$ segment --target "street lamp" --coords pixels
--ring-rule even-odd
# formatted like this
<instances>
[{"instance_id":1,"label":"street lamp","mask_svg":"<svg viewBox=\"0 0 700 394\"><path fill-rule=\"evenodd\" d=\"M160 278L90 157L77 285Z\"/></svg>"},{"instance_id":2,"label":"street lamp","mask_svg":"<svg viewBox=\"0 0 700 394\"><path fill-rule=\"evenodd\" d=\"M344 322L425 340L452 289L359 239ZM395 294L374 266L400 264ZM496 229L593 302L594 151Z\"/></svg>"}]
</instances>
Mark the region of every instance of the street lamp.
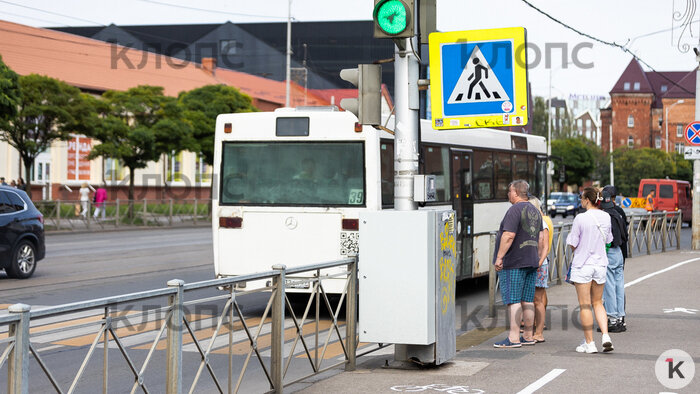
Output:
<instances>
[{"instance_id":1,"label":"street lamp","mask_svg":"<svg viewBox=\"0 0 700 394\"><path fill-rule=\"evenodd\" d=\"M668 116L670 109L674 107L675 105L684 103L684 99L680 99L682 100L679 100L673 104L666 108L665 118L664 119L666 124L665 124L666 144L666 153L668 154L669 150L668 129Z\"/></svg>"}]
</instances>

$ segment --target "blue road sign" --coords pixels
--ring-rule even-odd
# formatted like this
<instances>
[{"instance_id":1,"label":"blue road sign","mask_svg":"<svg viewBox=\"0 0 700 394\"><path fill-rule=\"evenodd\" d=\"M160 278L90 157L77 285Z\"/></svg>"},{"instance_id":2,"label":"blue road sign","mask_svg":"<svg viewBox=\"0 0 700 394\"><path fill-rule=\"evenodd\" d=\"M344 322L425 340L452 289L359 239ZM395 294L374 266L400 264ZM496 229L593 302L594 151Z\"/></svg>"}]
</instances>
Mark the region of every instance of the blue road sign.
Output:
<instances>
[{"instance_id":1,"label":"blue road sign","mask_svg":"<svg viewBox=\"0 0 700 394\"><path fill-rule=\"evenodd\" d=\"M624 198L621 203L623 207L628 208L631 206L632 202L630 198Z\"/></svg>"},{"instance_id":2,"label":"blue road sign","mask_svg":"<svg viewBox=\"0 0 700 394\"><path fill-rule=\"evenodd\" d=\"M685 136L686 140L690 145L695 146L700 146L700 122L694 121L687 125L685 129Z\"/></svg>"},{"instance_id":3,"label":"blue road sign","mask_svg":"<svg viewBox=\"0 0 700 394\"><path fill-rule=\"evenodd\" d=\"M442 94L444 116L461 116L509 114L515 112L513 52L513 44L511 40L472 42L447 44L442 46L442 63L443 89Z\"/></svg>"}]
</instances>

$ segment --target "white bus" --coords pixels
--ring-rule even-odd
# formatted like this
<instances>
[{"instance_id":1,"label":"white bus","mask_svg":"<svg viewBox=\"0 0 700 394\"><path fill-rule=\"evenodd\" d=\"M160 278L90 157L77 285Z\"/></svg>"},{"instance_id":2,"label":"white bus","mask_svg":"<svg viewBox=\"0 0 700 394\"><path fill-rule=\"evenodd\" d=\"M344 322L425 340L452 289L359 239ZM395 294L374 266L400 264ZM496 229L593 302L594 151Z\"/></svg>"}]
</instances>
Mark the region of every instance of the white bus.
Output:
<instances>
[{"instance_id":1,"label":"white bus","mask_svg":"<svg viewBox=\"0 0 700 394\"><path fill-rule=\"evenodd\" d=\"M369 126L360 126L353 114L330 109L284 109L268 112L218 115L216 126L214 167L218 178L212 195L214 261L216 276L233 276L268 270L276 263L291 267L341 259L358 252L359 213L364 210L390 209L393 205L394 144L392 134ZM437 200L426 205L452 206L458 217L458 253L457 280L487 275L489 266L489 233L497 229L508 206L507 186L513 179L525 179L530 183L532 194L543 197L546 190L546 142L543 137L488 129L437 131L432 128L430 121L421 120L420 173L436 175ZM341 288L326 288L330 292L341 292Z\"/></svg>"}]
</instances>

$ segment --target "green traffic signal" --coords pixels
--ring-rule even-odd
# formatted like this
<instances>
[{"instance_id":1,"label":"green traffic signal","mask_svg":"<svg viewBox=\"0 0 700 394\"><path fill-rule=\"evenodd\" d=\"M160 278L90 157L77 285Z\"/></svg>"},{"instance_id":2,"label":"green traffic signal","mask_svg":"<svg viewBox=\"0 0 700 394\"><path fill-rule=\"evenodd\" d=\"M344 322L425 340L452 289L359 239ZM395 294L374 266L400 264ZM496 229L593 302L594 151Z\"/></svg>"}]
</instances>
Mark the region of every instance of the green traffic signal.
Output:
<instances>
[{"instance_id":1,"label":"green traffic signal","mask_svg":"<svg viewBox=\"0 0 700 394\"><path fill-rule=\"evenodd\" d=\"M405 3L400 0L388 0L378 4L374 11L375 21L380 29L387 34L392 35L397 35L404 31L408 26L408 14Z\"/></svg>"}]
</instances>

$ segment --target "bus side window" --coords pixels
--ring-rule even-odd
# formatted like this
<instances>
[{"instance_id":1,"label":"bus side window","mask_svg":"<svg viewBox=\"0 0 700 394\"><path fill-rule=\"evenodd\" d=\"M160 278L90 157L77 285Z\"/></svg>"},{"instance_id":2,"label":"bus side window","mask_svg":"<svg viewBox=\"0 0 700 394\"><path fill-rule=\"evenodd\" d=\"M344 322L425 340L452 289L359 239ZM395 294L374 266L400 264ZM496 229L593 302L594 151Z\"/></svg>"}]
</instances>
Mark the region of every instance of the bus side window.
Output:
<instances>
[{"instance_id":1,"label":"bus side window","mask_svg":"<svg viewBox=\"0 0 700 394\"><path fill-rule=\"evenodd\" d=\"M473 184L473 192L476 200L484 200L493 199L493 163L492 152L480 151L474 151L473 166L474 175Z\"/></svg>"},{"instance_id":2,"label":"bus side window","mask_svg":"<svg viewBox=\"0 0 700 394\"><path fill-rule=\"evenodd\" d=\"M388 140L386 141L381 141L380 146L381 185L382 206L384 207L393 206L394 202L394 148L393 141Z\"/></svg>"},{"instance_id":3,"label":"bus side window","mask_svg":"<svg viewBox=\"0 0 700 394\"><path fill-rule=\"evenodd\" d=\"M436 184L437 200L442 202L450 200L450 190L449 163L449 149L442 147L425 145L423 148L424 168L423 174L436 176Z\"/></svg>"}]
</instances>

